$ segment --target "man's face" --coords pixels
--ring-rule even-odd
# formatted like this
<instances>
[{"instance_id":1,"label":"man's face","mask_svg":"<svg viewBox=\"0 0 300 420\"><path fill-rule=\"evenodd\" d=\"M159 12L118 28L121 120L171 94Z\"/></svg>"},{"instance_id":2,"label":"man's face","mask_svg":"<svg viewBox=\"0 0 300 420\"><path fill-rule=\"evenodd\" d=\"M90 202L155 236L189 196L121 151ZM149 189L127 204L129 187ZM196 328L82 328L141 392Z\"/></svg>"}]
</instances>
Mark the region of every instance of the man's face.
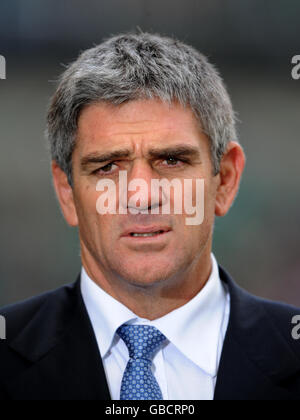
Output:
<instances>
[{"instance_id":1,"label":"man's face","mask_svg":"<svg viewBox=\"0 0 300 420\"><path fill-rule=\"evenodd\" d=\"M178 104L169 105L158 100L140 100L127 103L117 107L103 103L90 105L83 110L79 118L77 142L73 157L73 176L74 186L73 193L79 228L83 258L93 262L106 276L115 277L135 286L154 286L173 279L178 279L188 273L201 259L210 254L217 184L213 171L208 138L202 131L191 109L185 108ZM185 179L194 180L192 191L194 205L196 194L196 179L203 179L205 188L204 222L197 226L186 225L187 214L174 214L171 195L171 214L151 214L151 179L166 179L170 181L176 178L183 183ZM115 182L117 189L117 209L118 203L119 171L127 171L128 184L134 179L143 179L148 184L148 195L143 197L143 205L149 208L149 214L119 214L108 214L102 215L97 212L96 203L102 193L96 190L97 183L103 179L109 179ZM136 237L131 234L143 231L164 231L164 233L151 237ZM120 151L125 152L112 159L102 161L104 155ZM161 208L163 199L161 194L155 205ZM128 192L128 201L132 195L136 192Z\"/></svg>"}]
</instances>

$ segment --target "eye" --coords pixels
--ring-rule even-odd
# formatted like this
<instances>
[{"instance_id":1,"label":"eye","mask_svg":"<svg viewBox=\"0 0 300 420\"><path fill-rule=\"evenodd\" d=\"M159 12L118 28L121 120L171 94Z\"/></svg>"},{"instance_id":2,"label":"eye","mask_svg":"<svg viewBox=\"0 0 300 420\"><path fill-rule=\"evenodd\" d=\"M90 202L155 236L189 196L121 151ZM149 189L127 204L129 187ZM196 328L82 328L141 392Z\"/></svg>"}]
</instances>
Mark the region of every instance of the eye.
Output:
<instances>
[{"instance_id":1,"label":"eye","mask_svg":"<svg viewBox=\"0 0 300 420\"><path fill-rule=\"evenodd\" d=\"M167 162L167 166L171 167L174 166L174 167L179 165L177 164L179 163L183 164L183 161L172 156L169 156L168 158L163 161L166 162Z\"/></svg>"},{"instance_id":2,"label":"eye","mask_svg":"<svg viewBox=\"0 0 300 420\"><path fill-rule=\"evenodd\" d=\"M100 168L93 172L96 174L108 174L113 171L113 166L118 166L113 163L110 163L106 165L101 168Z\"/></svg>"}]
</instances>

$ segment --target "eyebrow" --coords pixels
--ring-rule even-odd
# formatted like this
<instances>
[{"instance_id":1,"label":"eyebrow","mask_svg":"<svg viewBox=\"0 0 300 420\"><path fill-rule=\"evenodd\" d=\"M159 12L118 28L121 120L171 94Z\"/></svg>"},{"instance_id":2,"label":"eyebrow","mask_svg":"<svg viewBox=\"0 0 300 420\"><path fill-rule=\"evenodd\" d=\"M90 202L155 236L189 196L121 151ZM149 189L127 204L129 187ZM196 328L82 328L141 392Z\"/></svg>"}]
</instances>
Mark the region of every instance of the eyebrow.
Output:
<instances>
[{"instance_id":1,"label":"eyebrow","mask_svg":"<svg viewBox=\"0 0 300 420\"><path fill-rule=\"evenodd\" d=\"M92 153L82 158L80 163L82 168L84 168L91 164L97 163L101 163L117 159L126 158L130 157L131 156L131 152L127 149L120 149L122 150L118 150L105 153L101 154L97 153Z\"/></svg>"},{"instance_id":2,"label":"eyebrow","mask_svg":"<svg viewBox=\"0 0 300 420\"><path fill-rule=\"evenodd\" d=\"M147 155L153 159L162 159L170 157L168 156L177 157L195 158L194 159L200 158L200 151L195 147L188 145L179 145L163 148L152 148L148 151ZM131 150L125 149L121 149L119 150L113 151L100 154L98 153L92 153L86 156L81 159L81 166L83 169L92 164L102 163L118 159L122 159L129 158L132 154Z\"/></svg>"},{"instance_id":3,"label":"eyebrow","mask_svg":"<svg viewBox=\"0 0 300 420\"><path fill-rule=\"evenodd\" d=\"M158 149L153 148L148 151L149 156L153 158L165 158L169 156L177 157L181 157L200 158L200 151L195 147L188 145L178 145L176 146L172 146L164 148L156 148Z\"/></svg>"}]
</instances>

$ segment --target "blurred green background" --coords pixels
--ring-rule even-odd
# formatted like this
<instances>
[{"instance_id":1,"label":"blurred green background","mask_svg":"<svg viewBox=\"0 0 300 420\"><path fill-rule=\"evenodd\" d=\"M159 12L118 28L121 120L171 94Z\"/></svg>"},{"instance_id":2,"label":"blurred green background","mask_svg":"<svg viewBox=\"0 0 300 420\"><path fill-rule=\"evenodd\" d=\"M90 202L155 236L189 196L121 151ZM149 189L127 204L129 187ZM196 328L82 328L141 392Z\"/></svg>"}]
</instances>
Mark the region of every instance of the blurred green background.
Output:
<instances>
[{"instance_id":1,"label":"blurred green background","mask_svg":"<svg viewBox=\"0 0 300 420\"><path fill-rule=\"evenodd\" d=\"M197 47L215 63L224 77L239 117L239 136L247 156L247 164L239 195L229 215L216 222L214 251L219 262L227 268L239 284L255 294L300 306L299 207L300 143L299 139L300 83L291 79L291 58L300 52L300 2L296 0L104 0L22 0L0 0L0 54L5 56L7 61L7 81L0 80L0 104L1 150L0 159L1 199L0 305L5 305L75 280L80 268L79 248L76 230L67 227L59 211L52 187L49 161L44 135L46 107L64 65L76 58L79 52L100 42L105 36L138 28L175 36Z\"/></svg>"}]
</instances>

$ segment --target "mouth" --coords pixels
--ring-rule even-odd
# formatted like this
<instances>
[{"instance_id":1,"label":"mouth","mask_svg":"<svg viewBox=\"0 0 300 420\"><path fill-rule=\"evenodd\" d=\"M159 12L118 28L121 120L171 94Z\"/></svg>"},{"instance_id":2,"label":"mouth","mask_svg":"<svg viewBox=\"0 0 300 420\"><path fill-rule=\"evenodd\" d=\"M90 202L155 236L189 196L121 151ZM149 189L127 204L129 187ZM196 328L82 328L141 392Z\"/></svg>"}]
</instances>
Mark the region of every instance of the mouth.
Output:
<instances>
[{"instance_id":1,"label":"mouth","mask_svg":"<svg viewBox=\"0 0 300 420\"><path fill-rule=\"evenodd\" d=\"M123 235L123 237L135 240L148 240L159 239L166 236L171 233L171 229L169 228L158 228L155 227L151 228L134 228Z\"/></svg>"},{"instance_id":2,"label":"mouth","mask_svg":"<svg viewBox=\"0 0 300 420\"><path fill-rule=\"evenodd\" d=\"M161 230L160 231L149 233L131 233L130 236L136 238L144 238L153 237L164 234L165 232Z\"/></svg>"}]
</instances>

